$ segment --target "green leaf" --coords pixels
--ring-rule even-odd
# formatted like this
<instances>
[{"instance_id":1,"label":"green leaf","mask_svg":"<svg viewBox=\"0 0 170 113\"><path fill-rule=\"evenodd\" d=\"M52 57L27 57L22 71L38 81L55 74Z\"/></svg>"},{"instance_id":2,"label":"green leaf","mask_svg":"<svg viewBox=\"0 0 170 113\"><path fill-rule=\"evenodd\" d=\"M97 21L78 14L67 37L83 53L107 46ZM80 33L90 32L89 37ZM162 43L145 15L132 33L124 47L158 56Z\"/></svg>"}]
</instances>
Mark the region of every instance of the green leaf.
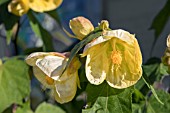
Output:
<instances>
[{"instance_id":1,"label":"green leaf","mask_svg":"<svg viewBox=\"0 0 170 113\"><path fill-rule=\"evenodd\" d=\"M43 102L45 103L40 104L36 110L35 113L67 113L59 107L57 106L52 105L52 104L47 103Z\"/></svg>"},{"instance_id":2,"label":"green leaf","mask_svg":"<svg viewBox=\"0 0 170 113\"><path fill-rule=\"evenodd\" d=\"M168 0L164 7L162 9L154 19L150 28L150 29L154 29L155 31L155 39L156 41L163 30L166 24L167 23L170 16L170 0Z\"/></svg>"},{"instance_id":3,"label":"green leaf","mask_svg":"<svg viewBox=\"0 0 170 113\"><path fill-rule=\"evenodd\" d=\"M23 106L18 107L15 113L33 113L33 112L30 107L30 101L27 101L27 102L22 105Z\"/></svg>"},{"instance_id":4,"label":"green leaf","mask_svg":"<svg viewBox=\"0 0 170 113\"><path fill-rule=\"evenodd\" d=\"M144 100L143 102L136 104L137 103L133 104L132 105L132 113L146 113L145 110L146 112L146 108Z\"/></svg>"},{"instance_id":5,"label":"green leaf","mask_svg":"<svg viewBox=\"0 0 170 113\"><path fill-rule=\"evenodd\" d=\"M47 52L52 51L54 51L53 45L52 36L47 30L42 27L40 23L36 18L32 12L31 11L27 13L29 14L27 14L29 18L31 27L32 27L32 29L35 33L36 35L42 39L44 45L43 46L43 50Z\"/></svg>"},{"instance_id":6,"label":"green leaf","mask_svg":"<svg viewBox=\"0 0 170 113\"><path fill-rule=\"evenodd\" d=\"M0 5L8 1L10 0L0 0Z\"/></svg>"},{"instance_id":7,"label":"green leaf","mask_svg":"<svg viewBox=\"0 0 170 113\"><path fill-rule=\"evenodd\" d=\"M144 81L147 85L148 87L152 92L154 96L157 100L157 101L163 105L164 104L159 98L156 92L155 91L155 90L152 85L149 79L146 75L144 71L143 73L144 73L142 77Z\"/></svg>"},{"instance_id":8,"label":"green leaf","mask_svg":"<svg viewBox=\"0 0 170 113\"><path fill-rule=\"evenodd\" d=\"M154 97L154 95L151 96L149 100L149 102L147 106L148 106L147 109L148 112L146 113L169 113L170 111L170 94L165 92L166 91L161 90L157 90L159 91L156 91L161 100L164 102L164 105L163 105L158 102L157 101Z\"/></svg>"},{"instance_id":9,"label":"green leaf","mask_svg":"<svg viewBox=\"0 0 170 113\"><path fill-rule=\"evenodd\" d=\"M100 36L101 36L102 32L101 30L97 30L97 31L92 32L84 38L84 39L74 46L75 47L71 50L69 59L65 68L66 69L70 64L72 60L81 48L87 44L94 39ZM64 69L63 73L65 71Z\"/></svg>"},{"instance_id":10,"label":"green leaf","mask_svg":"<svg viewBox=\"0 0 170 113\"><path fill-rule=\"evenodd\" d=\"M92 103L96 101L99 96L104 96L105 97L109 96L116 95L124 91L124 89L116 89L111 87L105 82L99 85L93 85L89 83L87 86L86 91L88 96L87 97L87 102L91 102Z\"/></svg>"},{"instance_id":11,"label":"green leaf","mask_svg":"<svg viewBox=\"0 0 170 113\"><path fill-rule=\"evenodd\" d=\"M7 43L8 44L9 44L11 40L12 36L12 30L15 24L19 21L19 17L14 15L11 13L9 13L7 7L9 2L7 2L1 5L0 6L0 12L1 10L0 17L0 21L2 21L4 23L6 31L6 36L7 38L6 37ZM11 20L12 18L12 22Z\"/></svg>"},{"instance_id":12,"label":"green leaf","mask_svg":"<svg viewBox=\"0 0 170 113\"><path fill-rule=\"evenodd\" d=\"M90 108L83 110L83 113L132 113L132 93L133 89L132 87L124 89L115 89L111 87L105 82L100 85L96 86L89 84L87 87L87 99L88 103L93 103L91 102L95 101L94 105Z\"/></svg>"},{"instance_id":13,"label":"green leaf","mask_svg":"<svg viewBox=\"0 0 170 113\"><path fill-rule=\"evenodd\" d=\"M168 70L168 67L161 63L160 59L154 58L152 58L148 60L146 64L142 66L143 68L143 72L145 73L142 73L147 75L145 76L147 76L149 80L151 85L156 81L160 81L160 80L163 75L167 75L168 73L167 74ZM146 84L145 83L141 78L137 83L136 85L135 83L135 88L139 90L145 95L147 94L149 90Z\"/></svg>"},{"instance_id":14,"label":"green leaf","mask_svg":"<svg viewBox=\"0 0 170 113\"><path fill-rule=\"evenodd\" d=\"M36 47L34 48L28 48L24 50L24 54L27 55L28 55L34 52L42 52L43 50L43 48L41 47Z\"/></svg>"},{"instance_id":15,"label":"green leaf","mask_svg":"<svg viewBox=\"0 0 170 113\"><path fill-rule=\"evenodd\" d=\"M17 113L32 113L34 112L28 109L18 108L16 112Z\"/></svg>"},{"instance_id":16,"label":"green leaf","mask_svg":"<svg viewBox=\"0 0 170 113\"><path fill-rule=\"evenodd\" d=\"M45 12L49 15L61 26L61 23L57 10L53 10L51 11Z\"/></svg>"},{"instance_id":17,"label":"green leaf","mask_svg":"<svg viewBox=\"0 0 170 113\"><path fill-rule=\"evenodd\" d=\"M12 28L11 30L7 30L6 33L6 38L7 36L6 41L8 45L9 45L11 41L12 35Z\"/></svg>"},{"instance_id":18,"label":"green leaf","mask_svg":"<svg viewBox=\"0 0 170 113\"><path fill-rule=\"evenodd\" d=\"M135 103L141 103L139 102L145 101L145 97L144 96L138 89L134 89L134 91L132 95L132 102Z\"/></svg>"},{"instance_id":19,"label":"green leaf","mask_svg":"<svg viewBox=\"0 0 170 113\"><path fill-rule=\"evenodd\" d=\"M29 96L30 92L30 83L28 71L28 67L25 62L17 59L12 58L14 59L10 59L6 60L4 64L2 65L0 65L0 101L0 113L5 109L10 106L10 105L14 103L21 104L22 104L22 99L28 96Z\"/></svg>"}]
</instances>

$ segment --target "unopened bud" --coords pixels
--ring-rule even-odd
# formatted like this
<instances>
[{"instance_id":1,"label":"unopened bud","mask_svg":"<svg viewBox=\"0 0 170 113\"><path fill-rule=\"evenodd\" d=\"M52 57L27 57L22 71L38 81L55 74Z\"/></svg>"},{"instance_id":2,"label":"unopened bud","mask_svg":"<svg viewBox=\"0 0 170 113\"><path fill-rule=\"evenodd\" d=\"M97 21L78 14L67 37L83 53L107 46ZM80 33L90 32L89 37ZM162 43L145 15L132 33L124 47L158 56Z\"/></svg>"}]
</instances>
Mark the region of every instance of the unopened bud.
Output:
<instances>
[{"instance_id":1,"label":"unopened bud","mask_svg":"<svg viewBox=\"0 0 170 113\"><path fill-rule=\"evenodd\" d=\"M169 36L167 38L167 47L165 51L164 56L162 58L163 65L164 64L168 66L170 66L170 33Z\"/></svg>"},{"instance_id":2,"label":"unopened bud","mask_svg":"<svg viewBox=\"0 0 170 113\"><path fill-rule=\"evenodd\" d=\"M80 39L81 40L87 35L94 30L94 27L91 22L87 19L83 17L75 17L77 18L72 18L74 19L70 20L69 26L70 24L70 28L72 31L76 36L76 38Z\"/></svg>"},{"instance_id":3,"label":"unopened bud","mask_svg":"<svg viewBox=\"0 0 170 113\"><path fill-rule=\"evenodd\" d=\"M107 30L109 27L109 22L106 20L102 20L100 24L99 22L99 28L103 30Z\"/></svg>"},{"instance_id":4,"label":"unopened bud","mask_svg":"<svg viewBox=\"0 0 170 113\"><path fill-rule=\"evenodd\" d=\"M170 33L167 38L167 47L170 47Z\"/></svg>"}]
</instances>

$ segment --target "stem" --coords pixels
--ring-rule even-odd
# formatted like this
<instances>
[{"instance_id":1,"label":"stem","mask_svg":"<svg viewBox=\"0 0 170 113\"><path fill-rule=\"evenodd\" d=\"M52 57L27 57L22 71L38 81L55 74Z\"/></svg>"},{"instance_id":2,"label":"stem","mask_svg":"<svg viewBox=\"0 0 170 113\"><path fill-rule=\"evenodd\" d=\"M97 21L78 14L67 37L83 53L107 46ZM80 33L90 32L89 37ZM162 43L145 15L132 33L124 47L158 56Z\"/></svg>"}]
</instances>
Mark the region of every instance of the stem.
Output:
<instances>
[{"instance_id":1,"label":"stem","mask_svg":"<svg viewBox=\"0 0 170 113\"><path fill-rule=\"evenodd\" d=\"M17 41L20 27L20 19L19 19L17 28L16 33L14 37L13 43L14 43L15 50L15 54L18 55L18 48Z\"/></svg>"}]
</instances>

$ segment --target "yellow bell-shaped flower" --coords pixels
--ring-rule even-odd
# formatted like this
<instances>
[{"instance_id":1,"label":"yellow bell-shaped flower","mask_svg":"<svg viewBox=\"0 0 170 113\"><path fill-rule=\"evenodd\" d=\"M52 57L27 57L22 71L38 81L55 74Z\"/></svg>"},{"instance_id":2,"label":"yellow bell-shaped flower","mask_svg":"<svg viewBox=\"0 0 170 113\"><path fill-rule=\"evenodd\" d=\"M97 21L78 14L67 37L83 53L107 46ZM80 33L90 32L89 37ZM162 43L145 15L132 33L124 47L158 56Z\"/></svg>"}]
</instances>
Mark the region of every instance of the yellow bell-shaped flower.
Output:
<instances>
[{"instance_id":1,"label":"yellow bell-shaped flower","mask_svg":"<svg viewBox=\"0 0 170 113\"><path fill-rule=\"evenodd\" d=\"M36 12L41 12L50 11L55 9L60 6L63 0L13 0L9 3L8 7L8 11L16 15L21 16L22 16L22 15L27 13L29 9L31 9Z\"/></svg>"},{"instance_id":2,"label":"yellow bell-shaped flower","mask_svg":"<svg viewBox=\"0 0 170 113\"><path fill-rule=\"evenodd\" d=\"M29 1L29 6L33 11L40 12L50 11L55 9L60 6L63 0L29 0L30 2Z\"/></svg>"},{"instance_id":3,"label":"yellow bell-shaped flower","mask_svg":"<svg viewBox=\"0 0 170 113\"><path fill-rule=\"evenodd\" d=\"M13 0L9 3L8 7L8 11L11 12L16 15L21 16L22 16L22 15L27 13L29 9L29 1L27 0Z\"/></svg>"},{"instance_id":4,"label":"yellow bell-shaped flower","mask_svg":"<svg viewBox=\"0 0 170 113\"><path fill-rule=\"evenodd\" d=\"M55 52L46 53L42 52L36 52L38 53L33 53L26 58L26 62L31 66L33 66L33 71L36 78L47 88L49 88L53 90L56 101L60 103L65 103L71 101L74 97L76 93L77 89L77 86L79 86L79 83L78 70L80 66L80 62L79 62L78 58L75 57L72 61L71 63L64 73L63 72L63 71L66 66L68 59L66 56L66 54L62 54Z\"/></svg>"},{"instance_id":5,"label":"yellow bell-shaped flower","mask_svg":"<svg viewBox=\"0 0 170 113\"><path fill-rule=\"evenodd\" d=\"M93 41L85 46L84 51L82 57L87 56L86 63L86 76L88 80L91 84L100 85L105 79L107 82L111 87L120 89L122 88L126 88L133 85L139 80L142 75L142 67L141 69L142 61L142 57L141 53L140 48L136 39L135 36L126 31L119 29L120 30L105 31L103 35L97 38Z\"/></svg>"},{"instance_id":6,"label":"yellow bell-shaped flower","mask_svg":"<svg viewBox=\"0 0 170 113\"><path fill-rule=\"evenodd\" d=\"M69 26L70 24L70 28L74 34L75 34L77 39L81 40L87 35L94 30L94 27L91 22L87 19L83 17L79 16L79 17L74 18L71 20L70 21Z\"/></svg>"}]
</instances>

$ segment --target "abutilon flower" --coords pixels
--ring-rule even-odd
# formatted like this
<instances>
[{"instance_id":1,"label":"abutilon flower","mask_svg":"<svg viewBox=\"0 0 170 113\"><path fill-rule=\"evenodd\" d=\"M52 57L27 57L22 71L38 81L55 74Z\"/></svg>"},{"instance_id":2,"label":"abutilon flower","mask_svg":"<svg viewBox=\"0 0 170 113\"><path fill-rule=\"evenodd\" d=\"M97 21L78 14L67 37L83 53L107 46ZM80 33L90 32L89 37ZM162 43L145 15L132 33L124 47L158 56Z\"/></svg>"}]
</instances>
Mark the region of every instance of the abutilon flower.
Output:
<instances>
[{"instance_id":1,"label":"abutilon flower","mask_svg":"<svg viewBox=\"0 0 170 113\"><path fill-rule=\"evenodd\" d=\"M21 16L22 16L22 15L27 13L29 9L29 4L28 6L29 2L28 0L13 0L9 3L8 7L8 11L11 12L16 15Z\"/></svg>"},{"instance_id":2,"label":"abutilon flower","mask_svg":"<svg viewBox=\"0 0 170 113\"><path fill-rule=\"evenodd\" d=\"M118 30L104 31L104 35L97 38L85 46L84 51L82 55L82 57L87 56L86 61L85 72L86 70L86 76L88 80L91 84L100 85L105 79L107 82L111 87L120 89L122 88L126 88L133 85L139 80L142 75L142 67L141 69L142 61L142 57L141 53L140 48L136 39L135 36L126 31L120 29Z\"/></svg>"},{"instance_id":3,"label":"abutilon flower","mask_svg":"<svg viewBox=\"0 0 170 113\"><path fill-rule=\"evenodd\" d=\"M8 7L8 11L16 15L21 16L22 16L22 15L27 13L29 9L31 9L36 12L41 12L50 11L55 9L60 6L63 0L13 0L9 3Z\"/></svg>"},{"instance_id":4,"label":"abutilon flower","mask_svg":"<svg viewBox=\"0 0 170 113\"><path fill-rule=\"evenodd\" d=\"M26 59L26 63L33 67L33 71L36 78L47 88L49 88L53 90L56 101L60 103L65 103L71 101L74 97L76 93L77 89L77 86L79 86L80 88L79 83L78 70L81 64L80 63L78 59L78 58L75 57L67 69L64 71L64 67L65 69L68 59L67 54L63 54L55 52L51 52L47 53L43 52L36 52L38 53L33 53L29 55ZM64 72L63 74L63 70Z\"/></svg>"}]
</instances>

